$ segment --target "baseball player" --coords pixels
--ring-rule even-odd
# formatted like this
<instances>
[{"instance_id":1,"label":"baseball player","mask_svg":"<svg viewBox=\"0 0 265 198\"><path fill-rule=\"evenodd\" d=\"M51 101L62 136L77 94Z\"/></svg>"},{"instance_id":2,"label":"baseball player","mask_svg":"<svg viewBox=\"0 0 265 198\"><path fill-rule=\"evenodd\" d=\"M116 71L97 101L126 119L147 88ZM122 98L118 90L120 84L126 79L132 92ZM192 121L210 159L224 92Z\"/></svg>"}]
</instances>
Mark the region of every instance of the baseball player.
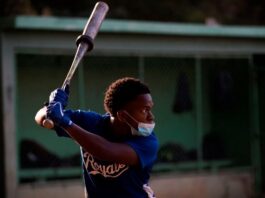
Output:
<instances>
[{"instance_id":1,"label":"baseball player","mask_svg":"<svg viewBox=\"0 0 265 198\"><path fill-rule=\"evenodd\" d=\"M49 99L49 105L40 110L46 113L35 121L41 126L46 116L55 123L54 129L58 136L70 137L80 145L82 158L83 173L87 195L91 198L105 198L109 197L122 198L151 198L155 197L153 192L148 183L152 167L156 159L158 148L158 140L153 131L155 126L154 117L152 113L153 101L148 86L139 80L131 77L126 77L117 80L110 85L105 93L104 104L106 114L102 115L93 111L71 110L63 110L67 105L68 97L68 93L62 89L58 88L51 93Z\"/></svg>"}]
</instances>

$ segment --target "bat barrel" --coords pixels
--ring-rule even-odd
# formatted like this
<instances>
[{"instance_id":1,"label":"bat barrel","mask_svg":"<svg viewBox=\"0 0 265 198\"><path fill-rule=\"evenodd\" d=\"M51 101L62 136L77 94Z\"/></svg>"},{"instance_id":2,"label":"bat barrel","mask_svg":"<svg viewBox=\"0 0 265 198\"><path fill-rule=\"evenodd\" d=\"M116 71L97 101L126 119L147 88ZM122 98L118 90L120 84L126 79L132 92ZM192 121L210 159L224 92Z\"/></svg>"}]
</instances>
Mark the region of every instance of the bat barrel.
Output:
<instances>
[{"instance_id":1,"label":"bat barrel","mask_svg":"<svg viewBox=\"0 0 265 198\"><path fill-rule=\"evenodd\" d=\"M88 36L94 40L104 19L107 13L109 8L107 4L104 2L97 2L87 23L83 31L83 35L87 35Z\"/></svg>"},{"instance_id":2,"label":"bat barrel","mask_svg":"<svg viewBox=\"0 0 265 198\"><path fill-rule=\"evenodd\" d=\"M76 42L77 46L82 42L86 43L88 46L87 51L91 51L93 48L93 42L105 17L107 13L109 8L107 4L104 2L97 2L94 8L90 17L87 22L82 34L83 35L78 36Z\"/></svg>"}]
</instances>

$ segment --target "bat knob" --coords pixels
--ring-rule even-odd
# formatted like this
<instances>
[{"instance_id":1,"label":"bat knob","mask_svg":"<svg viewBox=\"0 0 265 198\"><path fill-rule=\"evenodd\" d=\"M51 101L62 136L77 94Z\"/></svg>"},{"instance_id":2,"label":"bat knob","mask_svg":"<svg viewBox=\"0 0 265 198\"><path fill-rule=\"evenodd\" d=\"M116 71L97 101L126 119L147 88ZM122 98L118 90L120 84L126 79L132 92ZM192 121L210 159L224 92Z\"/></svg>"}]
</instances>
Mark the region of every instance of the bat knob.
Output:
<instances>
[{"instance_id":1,"label":"bat knob","mask_svg":"<svg viewBox=\"0 0 265 198\"><path fill-rule=\"evenodd\" d=\"M45 119L44 121L43 119L42 125L44 128L51 129L55 126L54 125L53 121L49 119Z\"/></svg>"}]
</instances>

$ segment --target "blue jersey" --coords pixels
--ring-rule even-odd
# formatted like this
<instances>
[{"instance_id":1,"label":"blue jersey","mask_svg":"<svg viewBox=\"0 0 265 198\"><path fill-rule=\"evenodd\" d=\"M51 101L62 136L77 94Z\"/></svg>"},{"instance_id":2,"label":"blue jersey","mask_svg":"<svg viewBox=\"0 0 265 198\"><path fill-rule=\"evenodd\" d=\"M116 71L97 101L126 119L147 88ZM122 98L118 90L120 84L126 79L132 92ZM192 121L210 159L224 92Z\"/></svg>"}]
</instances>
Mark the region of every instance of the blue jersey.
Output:
<instances>
[{"instance_id":1,"label":"blue jersey","mask_svg":"<svg viewBox=\"0 0 265 198\"><path fill-rule=\"evenodd\" d=\"M144 198L151 197L150 194L148 184L151 169L156 159L158 147L158 140L153 132L151 135L146 137L140 136L134 136L123 142L131 146L137 154L141 165L136 167L124 164L120 164L101 160L92 155L81 148L81 152L83 160L83 174L87 192L90 198L105 198L109 197L122 198ZM92 133L99 135L110 141L114 142L118 142L111 134L109 128L110 118L110 114L101 115L97 113L89 111L73 111L69 110L65 112L71 119L75 123L84 129ZM61 129L57 128L56 131L59 136L69 136Z\"/></svg>"}]
</instances>

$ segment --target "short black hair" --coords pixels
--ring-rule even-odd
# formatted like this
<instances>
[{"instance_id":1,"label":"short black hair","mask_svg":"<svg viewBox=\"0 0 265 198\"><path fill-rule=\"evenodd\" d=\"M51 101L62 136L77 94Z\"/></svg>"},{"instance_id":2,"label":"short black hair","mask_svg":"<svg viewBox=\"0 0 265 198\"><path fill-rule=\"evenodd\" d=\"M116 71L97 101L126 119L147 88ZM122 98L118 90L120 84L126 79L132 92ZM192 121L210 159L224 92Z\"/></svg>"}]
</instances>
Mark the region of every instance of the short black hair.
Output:
<instances>
[{"instance_id":1,"label":"short black hair","mask_svg":"<svg viewBox=\"0 0 265 198\"><path fill-rule=\"evenodd\" d=\"M147 85L138 79L131 77L124 77L113 82L107 89L105 93L104 104L105 111L109 113L113 116L116 117L118 111L124 107L127 103L135 99L138 95L144 94L148 94L151 92L150 91Z\"/></svg>"}]
</instances>

